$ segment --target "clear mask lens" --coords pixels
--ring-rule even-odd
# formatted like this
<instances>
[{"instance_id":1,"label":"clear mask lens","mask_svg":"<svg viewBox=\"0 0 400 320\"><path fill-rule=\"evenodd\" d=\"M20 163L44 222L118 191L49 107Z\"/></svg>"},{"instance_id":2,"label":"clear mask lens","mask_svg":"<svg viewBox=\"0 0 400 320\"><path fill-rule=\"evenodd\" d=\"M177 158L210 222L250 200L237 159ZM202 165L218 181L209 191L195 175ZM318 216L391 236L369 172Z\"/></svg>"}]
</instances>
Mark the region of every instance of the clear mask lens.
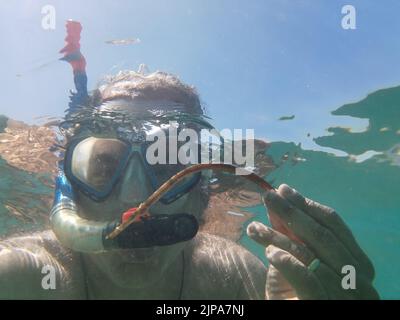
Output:
<instances>
[{"instance_id":1,"label":"clear mask lens","mask_svg":"<svg viewBox=\"0 0 400 320\"><path fill-rule=\"evenodd\" d=\"M115 178L122 165L122 163L126 158L128 151L128 145L117 139L101 139L93 137L90 137L78 143L74 149L71 161L71 170L74 176L83 183L100 192L104 191L107 187Z\"/></svg>"}]
</instances>

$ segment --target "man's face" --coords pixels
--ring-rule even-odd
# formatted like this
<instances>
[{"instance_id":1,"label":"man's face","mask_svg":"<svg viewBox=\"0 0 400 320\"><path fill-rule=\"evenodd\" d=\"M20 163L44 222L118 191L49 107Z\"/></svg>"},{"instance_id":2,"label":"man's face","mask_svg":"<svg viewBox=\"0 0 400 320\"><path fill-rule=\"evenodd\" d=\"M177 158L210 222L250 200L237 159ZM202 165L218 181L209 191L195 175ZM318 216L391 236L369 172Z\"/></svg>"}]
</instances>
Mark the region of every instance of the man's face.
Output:
<instances>
[{"instance_id":1,"label":"man's face","mask_svg":"<svg viewBox=\"0 0 400 320\"><path fill-rule=\"evenodd\" d=\"M180 243L175 245L137 249L113 250L105 253L89 255L90 260L96 265L98 269L116 284L126 287L142 287L158 280L169 265L177 258L184 247L186 243ZM104 201L98 202L92 200L78 190L77 195L77 202L81 215L88 219L96 221L112 221L119 220L123 212L133 207L137 207L155 191L152 186L145 167L138 154L133 154L130 159L112 192ZM199 185L169 205L156 202L149 210L150 214L164 214L187 213L199 216ZM149 109L154 105L166 105L166 101L151 101L129 105L125 105L122 109L134 112ZM106 111L121 110L121 106L116 104L111 108L109 103Z\"/></svg>"}]
</instances>

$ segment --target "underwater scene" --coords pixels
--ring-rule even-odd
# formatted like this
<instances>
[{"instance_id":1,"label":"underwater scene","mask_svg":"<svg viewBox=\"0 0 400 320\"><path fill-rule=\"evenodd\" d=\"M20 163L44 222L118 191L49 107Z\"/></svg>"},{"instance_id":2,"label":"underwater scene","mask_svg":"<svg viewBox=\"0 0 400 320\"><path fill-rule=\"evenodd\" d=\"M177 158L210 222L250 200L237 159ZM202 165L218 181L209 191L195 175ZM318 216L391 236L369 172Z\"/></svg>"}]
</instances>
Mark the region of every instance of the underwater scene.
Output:
<instances>
[{"instance_id":1,"label":"underwater scene","mask_svg":"<svg viewBox=\"0 0 400 320\"><path fill-rule=\"evenodd\" d=\"M246 1L158 1L41 1L0 1L0 37L3 43L0 118L0 280L0 299L382 299L400 299L400 187L400 52L398 11L400 3L394 0L377 1L262 0ZM215 138L212 144L205 144L202 138L205 131Z\"/></svg>"}]
</instances>

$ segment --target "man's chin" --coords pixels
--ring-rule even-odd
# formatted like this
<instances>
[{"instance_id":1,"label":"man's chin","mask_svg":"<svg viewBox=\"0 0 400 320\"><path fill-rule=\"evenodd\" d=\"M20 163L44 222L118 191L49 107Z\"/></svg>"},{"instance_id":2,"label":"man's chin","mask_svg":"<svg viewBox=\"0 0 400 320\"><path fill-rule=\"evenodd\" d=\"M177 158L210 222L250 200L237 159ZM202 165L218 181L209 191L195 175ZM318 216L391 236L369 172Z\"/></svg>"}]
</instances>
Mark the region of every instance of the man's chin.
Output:
<instances>
[{"instance_id":1,"label":"man's chin","mask_svg":"<svg viewBox=\"0 0 400 320\"><path fill-rule=\"evenodd\" d=\"M157 274L163 270L163 262L165 259L161 253L158 247L152 247L150 248L143 248L137 249L121 250L115 254L115 261L118 266L120 272L125 275L133 275L135 274L139 277L146 277L152 273L156 272Z\"/></svg>"},{"instance_id":2,"label":"man's chin","mask_svg":"<svg viewBox=\"0 0 400 320\"><path fill-rule=\"evenodd\" d=\"M135 258L128 262L120 262L113 273L109 275L113 278L113 281L122 287L130 288L135 287L139 288L142 287L146 287L152 285L156 282L162 277L164 268L160 261L159 257L152 257L144 259L139 259L135 257Z\"/></svg>"},{"instance_id":3,"label":"man's chin","mask_svg":"<svg viewBox=\"0 0 400 320\"><path fill-rule=\"evenodd\" d=\"M108 276L112 279L112 281L122 287L144 287L155 283L160 280L170 263L172 263L180 251L179 248L173 247L150 247L152 248L134 249L126 249L105 253L101 260L102 269L107 271Z\"/></svg>"},{"instance_id":4,"label":"man's chin","mask_svg":"<svg viewBox=\"0 0 400 320\"><path fill-rule=\"evenodd\" d=\"M136 249L122 250L118 252L119 258L120 261L125 264L144 264L153 262L154 260L158 260L159 250L156 250L159 248L151 247L149 248L140 248Z\"/></svg>"}]
</instances>

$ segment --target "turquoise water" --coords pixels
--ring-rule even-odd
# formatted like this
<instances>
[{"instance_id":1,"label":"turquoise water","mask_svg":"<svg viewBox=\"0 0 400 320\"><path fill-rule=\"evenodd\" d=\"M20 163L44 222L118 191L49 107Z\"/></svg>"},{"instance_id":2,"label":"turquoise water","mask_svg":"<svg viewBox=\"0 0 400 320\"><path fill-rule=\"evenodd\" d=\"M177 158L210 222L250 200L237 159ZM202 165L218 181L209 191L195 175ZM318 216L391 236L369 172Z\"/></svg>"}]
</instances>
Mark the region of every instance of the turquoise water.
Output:
<instances>
[{"instance_id":1,"label":"turquoise water","mask_svg":"<svg viewBox=\"0 0 400 320\"><path fill-rule=\"evenodd\" d=\"M0 236L4 236L8 234L25 231L42 229L48 225L49 206L53 194L52 181L50 174L33 174L13 167L7 164L7 162L0 158Z\"/></svg>"},{"instance_id":2,"label":"turquoise water","mask_svg":"<svg viewBox=\"0 0 400 320\"><path fill-rule=\"evenodd\" d=\"M399 224L400 202L398 195L400 178L400 126L398 122L400 111L398 104L400 100L400 86L374 92L364 99L356 103L345 105L332 112L333 115L345 115L369 120L369 127L361 132L353 132L339 128L328 129L332 134L314 139L318 145L346 152L348 155L338 155L332 152L305 150L300 146L290 142L274 141L267 150L267 154L273 161L277 168L265 178L276 186L282 183L286 183L294 187L306 196L336 209L350 227L363 248L371 258L376 268L376 277L375 284L382 298L400 298L400 283L397 278L400 267L400 256L399 252L400 242ZM0 159L0 234L4 235L20 231L46 227L49 208L53 192L51 174L34 174L9 166L5 160ZM244 236L241 242L267 263L264 254L264 249ZM268 224L263 206L247 208L254 214L254 219ZM376 152L362 158L353 157L372 150Z\"/></svg>"},{"instance_id":3,"label":"turquoise water","mask_svg":"<svg viewBox=\"0 0 400 320\"><path fill-rule=\"evenodd\" d=\"M375 92L359 102L343 106L332 113L336 115L345 115L368 119L369 127L363 132L351 132L338 128L329 130L333 135L317 138L317 144L343 151L353 155L359 155L371 150L382 153L360 162L349 156L336 156L332 153L303 150L299 145L283 142L274 142L267 152L278 166L266 179L276 185L283 183L291 185L306 196L336 209L350 227L362 247L371 258L376 268L376 277L375 284L382 298L400 299L400 282L398 278L400 267L400 200L399 196L400 170L400 105L400 86ZM261 257L265 256L262 248L245 238L243 242ZM251 210L256 216L257 220L265 220L264 208L258 207ZM295 161L301 157L304 161Z\"/></svg>"}]
</instances>

